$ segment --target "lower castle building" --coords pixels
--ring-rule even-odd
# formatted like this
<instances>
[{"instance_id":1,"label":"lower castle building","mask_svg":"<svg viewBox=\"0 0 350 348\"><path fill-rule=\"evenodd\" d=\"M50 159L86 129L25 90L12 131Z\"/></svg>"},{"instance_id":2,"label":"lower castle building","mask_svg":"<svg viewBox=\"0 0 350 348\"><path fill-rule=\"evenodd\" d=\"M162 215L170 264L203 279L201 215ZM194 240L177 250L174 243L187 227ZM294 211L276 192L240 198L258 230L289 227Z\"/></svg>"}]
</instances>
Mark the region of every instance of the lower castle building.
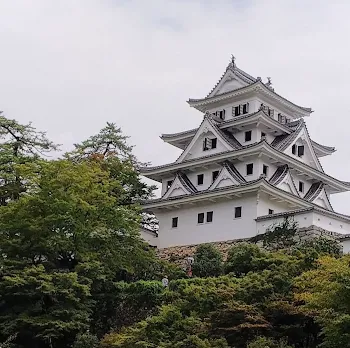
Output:
<instances>
[{"instance_id":1,"label":"lower castle building","mask_svg":"<svg viewBox=\"0 0 350 348\"><path fill-rule=\"evenodd\" d=\"M275 92L270 79L264 83L260 77L255 78L238 68L233 57L221 78L205 98L197 99L189 99L188 104L202 113L202 121L198 128L172 134L162 134L162 140L181 149L182 153L175 162L153 167L145 167L141 169L141 174L162 184L161 198L144 202L144 211L155 214L159 220L159 229L157 235L152 235L152 243L160 248L245 239L265 232L268 227L281 221L287 216L292 216L300 228L312 227L334 236L350 234L350 217L334 211L330 201L331 195L350 190L350 183L333 177L325 173L320 162L320 158L331 154L335 151L334 147L323 145L311 139L304 119L310 116L313 111L309 108L297 105Z\"/></svg>"}]
</instances>

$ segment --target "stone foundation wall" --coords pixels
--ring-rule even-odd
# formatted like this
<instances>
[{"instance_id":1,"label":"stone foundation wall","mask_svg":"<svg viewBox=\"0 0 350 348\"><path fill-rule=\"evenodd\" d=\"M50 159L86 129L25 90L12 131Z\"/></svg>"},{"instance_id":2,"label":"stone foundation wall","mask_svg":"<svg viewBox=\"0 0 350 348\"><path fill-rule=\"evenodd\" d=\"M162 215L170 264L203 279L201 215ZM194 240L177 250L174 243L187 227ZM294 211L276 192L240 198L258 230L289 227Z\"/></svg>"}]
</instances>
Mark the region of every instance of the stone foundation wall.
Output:
<instances>
[{"instance_id":1,"label":"stone foundation wall","mask_svg":"<svg viewBox=\"0 0 350 348\"><path fill-rule=\"evenodd\" d=\"M161 249L157 251L159 258L169 261L182 266L184 261L187 257L193 257L196 249L200 244L191 245L178 246ZM322 229L313 225L306 228L299 228L296 237L299 240L307 240L320 237L335 239L339 236L339 234ZM228 251L233 245L240 243L249 241L250 238L246 238L244 239L239 239L227 241L217 242L213 242L209 243L216 247L223 255L224 260L226 260Z\"/></svg>"},{"instance_id":2,"label":"stone foundation wall","mask_svg":"<svg viewBox=\"0 0 350 348\"><path fill-rule=\"evenodd\" d=\"M189 257L193 257L194 253L195 253L196 249L200 244L193 244L195 245L178 246L161 249L158 250L158 256L162 259L178 264L182 263L185 258ZM249 241L249 237L245 239L240 239L228 241L216 242L208 243L213 245L223 254L224 260L226 259L228 250L234 245L238 243Z\"/></svg>"}]
</instances>

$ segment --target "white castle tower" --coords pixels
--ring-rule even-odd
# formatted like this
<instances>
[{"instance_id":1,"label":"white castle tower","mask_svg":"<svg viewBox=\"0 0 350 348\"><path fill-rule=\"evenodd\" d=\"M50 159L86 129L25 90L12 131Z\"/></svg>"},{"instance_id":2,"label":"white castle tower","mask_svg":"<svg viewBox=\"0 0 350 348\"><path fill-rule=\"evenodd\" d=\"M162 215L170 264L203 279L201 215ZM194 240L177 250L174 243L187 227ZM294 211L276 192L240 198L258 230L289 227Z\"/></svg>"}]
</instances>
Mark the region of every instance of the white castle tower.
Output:
<instances>
[{"instance_id":1,"label":"white castle tower","mask_svg":"<svg viewBox=\"0 0 350 348\"><path fill-rule=\"evenodd\" d=\"M350 217L334 212L329 199L329 195L350 190L350 183L326 175L318 158L334 153L334 148L316 143L310 137L303 118L310 116L313 110L295 104L276 93L273 89L269 77L267 83L263 83L260 77L254 78L237 67L233 56L221 79L207 96L201 99L189 99L188 104L205 114L198 128L172 134L163 134L161 138L166 142L183 150L182 154L175 162L159 166L141 168L141 174L162 184L161 198L146 201L143 209L154 213L159 220L158 243L159 248L231 240L249 237L262 233L274 223L279 223L287 216L292 216L300 227L317 227L327 231L345 234L350 232Z\"/></svg>"}]
</instances>

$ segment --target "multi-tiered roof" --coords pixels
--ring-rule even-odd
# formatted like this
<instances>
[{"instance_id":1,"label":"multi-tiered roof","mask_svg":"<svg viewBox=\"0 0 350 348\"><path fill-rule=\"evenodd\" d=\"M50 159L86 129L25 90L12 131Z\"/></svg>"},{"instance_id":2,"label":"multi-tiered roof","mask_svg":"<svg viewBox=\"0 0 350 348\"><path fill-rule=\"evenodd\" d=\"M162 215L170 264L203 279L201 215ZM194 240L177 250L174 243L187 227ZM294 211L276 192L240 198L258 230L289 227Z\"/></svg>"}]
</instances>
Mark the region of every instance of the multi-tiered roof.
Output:
<instances>
[{"instance_id":1,"label":"multi-tiered roof","mask_svg":"<svg viewBox=\"0 0 350 348\"><path fill-rule=\"evenodd\" d=\"M329 194L350 190L350 183L331 177L324 172L318 157L329 155L335 151L334 147L322 145L311 139L303 118L309 116L312 109L299 106L277 94L272 87L270 79L264 84L261 78L255 78L238 68L233 58L221 78L207 96L201 99L189 99L189 105L204 113L203 121L198 128L171 134L162 134L162 140L184 151L175 162L159 166L142 168L141 173L151 179L161 182L172 176L175 177L160 199L151 200L145 203L147 210L177 207L206 200L231 199L253 191L265 192L286 202L297 210L314 209L329 214L335 214L340 218L348 219L348 217L334 212L329 200ZM269 177L263 174L248 181L237 168L237 163L253 157L265 159L276 166L275 172ZM218 117L216 111L226 105L233 105L247 99L259 100L260 105L256 110L224 119ZM210 186L204 190L198 190L196 186L189 178L189 173L220 164L220 172ZM194 156L193 150L204 135L209 133L221 143L221 151L206 151ZM259 128L262 132L262 137L247 145L238 140L236 134L252 127ZM297 188L293 179L297 174L311 182L309 189L302 196ZM306 152L308 160L303 160L301 156L295 156L295 142L299 139L303 143L302 153ZM277 120L272 109L265 105L273 105L280 111ZM316 203L322 197L323 207ZM221 185L223 178L227 179L225 185Z\"/></svg>"}]
</instances>

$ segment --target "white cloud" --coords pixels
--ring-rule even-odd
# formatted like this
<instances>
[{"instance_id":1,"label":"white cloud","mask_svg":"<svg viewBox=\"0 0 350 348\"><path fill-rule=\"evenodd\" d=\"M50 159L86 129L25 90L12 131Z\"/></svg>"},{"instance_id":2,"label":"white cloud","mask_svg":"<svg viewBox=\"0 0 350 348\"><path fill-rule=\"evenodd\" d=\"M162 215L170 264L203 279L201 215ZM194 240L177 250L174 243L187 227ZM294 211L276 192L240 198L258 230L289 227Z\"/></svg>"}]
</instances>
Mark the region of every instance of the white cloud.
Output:
<instances>
[{"instance_id":1,"label":"white cloud","mask_svg":"<svg viewBox=\"0 0 350 348\"><path fill-rule=\"evenodd\" d=\"M170 162L178 156L178 151L160 140L158 135L196 127L201 122L201 114L189 108L185 101L190 97L201 97L209 91L224 71L231 53L236 54L238 66L255 76L271 76L276 91L298 104L312 107L316 111L307 122L312 137L318 142L336 146L339 152L322 160L325 170L338 178L350 181L350 149L348 143L350 105L347 94L350 86L350 50L347 44L350 28L348 17L350 5L349 1L282 1L274 0L238 1L226 0L180 1L152 0L148 1L78 0L12 0L0 2L0 109L4 110L7 116L23 122L31 121L40 129L47 130L49 135L66 149L73 143L95 133L108 121L117 122L136 146L135 152L141 160L159 164ZM333 206L341 212L350 213L347 204L350 199L350 193L332 196Z\"/></svg>"}]
</instances>

